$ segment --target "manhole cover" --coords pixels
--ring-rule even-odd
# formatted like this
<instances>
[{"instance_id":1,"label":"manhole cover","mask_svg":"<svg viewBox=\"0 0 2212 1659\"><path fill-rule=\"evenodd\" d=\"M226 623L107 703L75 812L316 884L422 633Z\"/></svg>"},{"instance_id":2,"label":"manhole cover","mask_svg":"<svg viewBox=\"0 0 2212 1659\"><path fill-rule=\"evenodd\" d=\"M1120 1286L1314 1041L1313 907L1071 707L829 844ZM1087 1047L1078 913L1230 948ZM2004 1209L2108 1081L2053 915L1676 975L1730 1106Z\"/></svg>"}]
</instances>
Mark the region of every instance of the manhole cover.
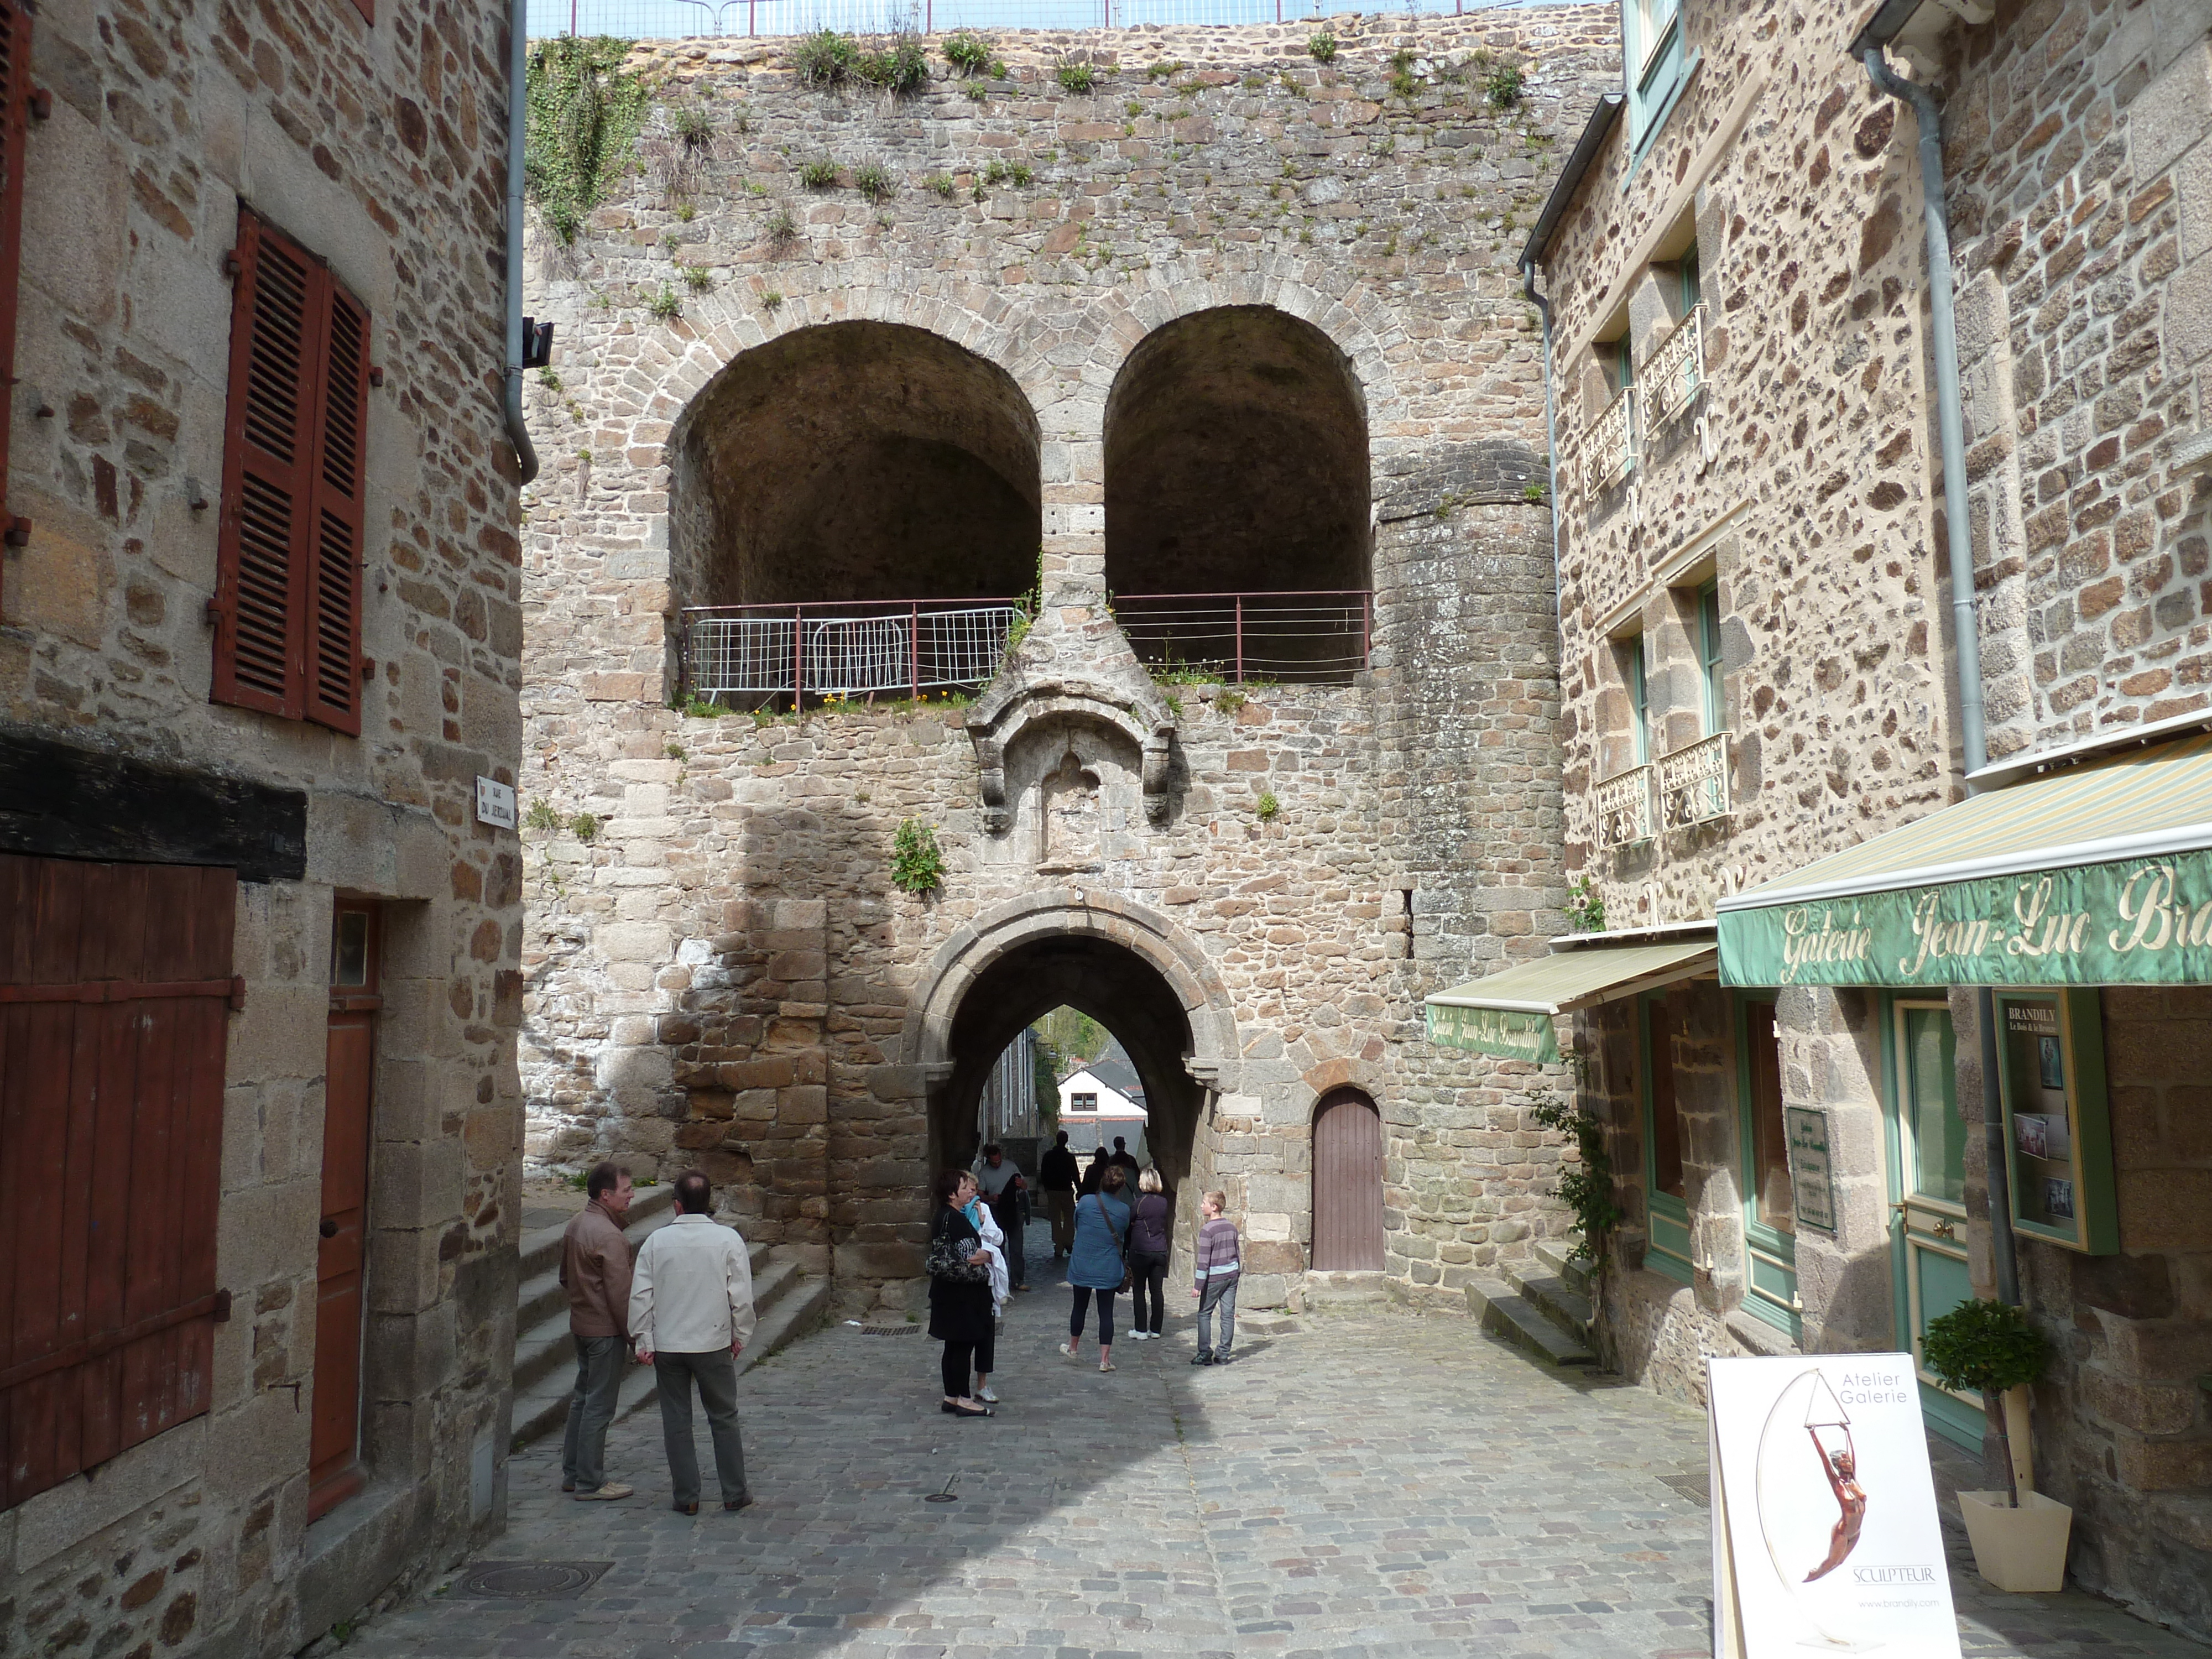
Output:
<instances>
[{"instance_id":1,"label":"manhole cover","mask_svg":"<svg viewBox=\"0 0 2212 1659\"><path fill-rule=\"evenodd\" d=\"M865 1335L898 1336L918 1334L922 1328L918 1324L901 1323L897 1324L863 1324L859 1327L859 1333Z\"/></svg>"},{"instance_id":2,"label":"manhole cover","mask_svg":"<svg viewBox=\"0 0 2212 1659\"><path fill-rule=\"evenodd\" d=\"M489 1599L573 1599L592 1583L613 1565L602 1562L481 1562L468 1568L450 1593L456 1597Z\"/></svg>"},{"instance_id":3,"label":"manhole cover","mask_svg":"<svg viewBox=\"0 0 2212 1659\"><path fill-rule=\"evenodd\" d=\"M933 1504L951 1504L959 1501L956 1494L949 1492L940 1492L926 1495L924 1501Z\"/></svg>"}]
</instances>

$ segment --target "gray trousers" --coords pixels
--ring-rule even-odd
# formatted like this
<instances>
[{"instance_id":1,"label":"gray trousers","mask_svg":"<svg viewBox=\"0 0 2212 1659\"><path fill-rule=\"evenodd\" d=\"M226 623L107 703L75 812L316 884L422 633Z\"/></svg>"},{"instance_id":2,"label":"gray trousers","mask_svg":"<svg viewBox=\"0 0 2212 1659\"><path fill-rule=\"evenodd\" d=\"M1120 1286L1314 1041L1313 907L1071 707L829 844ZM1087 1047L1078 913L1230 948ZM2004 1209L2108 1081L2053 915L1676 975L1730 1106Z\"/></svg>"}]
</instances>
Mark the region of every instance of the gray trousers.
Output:
<instances>
[{"instance_id":1,"label":"gray trousers","mask_svg":"<svg viewBox=\"0 0 2212 1659\"><path fill-rule=\"evenodd\" d=\"M1211 1352L1220 1357L1229 1355L1233 1344L1237 1277L1231 1276L1223 1279L1210 1280L1202 1293L1198 1316L1198 1346L1200 1352ZM1220 1340L1217 1347L1212 1340L1214 1315L1218 1311Z\"/></svg>"},{"instance_id":2,"label":"gray trousers","mask_svg":"<svg viewBox=\"0 0 2212 1659\"><path fill-rule=\"evenodd\" d=\"M726 1503L743 1501L748 1496L736 1403L736 1372L734 1358L726 1350L679 1354L657 1351L654 1359L659 1399L675 1504L690 1504L700 1500L701 1475L693 1440L691 1390L695 1382L708 1421L722 1499Z\"/></svg>"},{"instance_id":3,"label":"gray trousers","mask_svg":"<svg viewBox=\"0 0 2212 1659\"><path fill-rule=\"evenodd\" d=\"M628 1346L622 1337L586 1337L571 1334L577 1353L577 1374L566 1424L563 1450L563 1485L593 1492L604 1483L605 1443L616 1408Z\"/></svg>"}]
</instances>

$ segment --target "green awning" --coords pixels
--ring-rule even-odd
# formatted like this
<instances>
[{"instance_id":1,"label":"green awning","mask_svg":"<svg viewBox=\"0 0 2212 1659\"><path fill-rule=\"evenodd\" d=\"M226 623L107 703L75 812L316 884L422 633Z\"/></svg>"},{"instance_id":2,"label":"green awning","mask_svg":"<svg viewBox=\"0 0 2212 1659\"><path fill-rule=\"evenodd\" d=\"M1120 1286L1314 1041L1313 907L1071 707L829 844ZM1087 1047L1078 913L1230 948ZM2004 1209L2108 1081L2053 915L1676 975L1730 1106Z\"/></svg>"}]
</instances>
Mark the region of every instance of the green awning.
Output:
<instances>
[{"instance_id":1,"label":"green awning","mask_svg":"<svg viewBox=\"0 0 2212 1659\"><path fill-rule=\"evenodd\" d=\"M2212 981L2212 733L2059 769L1968 800L1814 863L1770 884L1723 899L1717 906L1723 982L1743 987L1810 983L1866 986L2176 984Z\"/></svg>"},{"instance_id":2,"label":"green awning","mask_svg":"<svg viewBox=\"0 0 2212 1659\"><path fill-rule=\"evenodd\" d=\"M1544 1062L1560 1059L1553 1018L1711 969L1717 949L1711 938L1665 943L1589 946L1560 951L1433 994L1425 1000L1427 1036L1432 1042L1501 1057Z\"/></svg>"}]
</instances>

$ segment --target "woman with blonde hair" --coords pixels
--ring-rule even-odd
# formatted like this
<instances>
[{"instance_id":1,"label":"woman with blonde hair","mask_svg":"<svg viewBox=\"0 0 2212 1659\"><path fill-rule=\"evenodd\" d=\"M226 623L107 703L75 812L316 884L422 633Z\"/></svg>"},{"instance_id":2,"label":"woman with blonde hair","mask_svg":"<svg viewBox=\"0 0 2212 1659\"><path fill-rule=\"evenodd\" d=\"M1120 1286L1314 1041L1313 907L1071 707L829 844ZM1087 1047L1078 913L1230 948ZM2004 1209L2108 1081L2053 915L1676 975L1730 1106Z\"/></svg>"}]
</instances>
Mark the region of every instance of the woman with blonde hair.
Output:
<instances>
[{"instance_id":1,"label":"woman with blonde hair","mask_svg":"<svg viewBox=\"0 0 2212 1659\"><path fill-rule=\"evenodd\" d=\"M1164 1316L1163 1284L1170 1256L1172 1201L1156 1164L1143 1170L1139 1181L1139 1194L1133 1211L1128 1261L1133 1291L1132 1340L1156 1340L1161 1336Z\"/></svg>"}]
</instances>

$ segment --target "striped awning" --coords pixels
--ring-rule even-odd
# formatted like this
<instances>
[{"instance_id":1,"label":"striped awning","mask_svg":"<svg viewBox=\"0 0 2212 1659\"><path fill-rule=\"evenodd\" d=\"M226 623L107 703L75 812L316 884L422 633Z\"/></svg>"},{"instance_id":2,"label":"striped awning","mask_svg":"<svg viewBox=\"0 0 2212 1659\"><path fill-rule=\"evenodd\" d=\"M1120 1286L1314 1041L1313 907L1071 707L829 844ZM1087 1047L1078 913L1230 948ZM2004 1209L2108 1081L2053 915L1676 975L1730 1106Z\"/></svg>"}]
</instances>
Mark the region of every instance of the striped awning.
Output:
<instances>
[{"instance_id":1,"label":"striped awning","mask_svg":"<svg viewBox=\"0 0 2212 1659\"><path fill-rule=\"evenodd\" d=\"M1427 1036L1432 1042L1506 1058L1551 1062L1561 1058L1553 1020L1557 1016L1714 969L1717 947L1711 938L1661 943L1586 946L1558 952L1433 994L1425 1000Z\"/></svg>"},{"instance_id":2,"label":"striped awning","mask_svg":"<svg viewBox=\"0 0 2212 1659\"><path fill-rule=\"evenodd\" d=\"M2185 983L2212 979L2212 733L2055 769L1934 813L1925 819L1826 857L1771 884L1723 899L1717 906L1723 981L1732 985L1835 984L1869 985Z\"/></svg>"}]
</instances>

